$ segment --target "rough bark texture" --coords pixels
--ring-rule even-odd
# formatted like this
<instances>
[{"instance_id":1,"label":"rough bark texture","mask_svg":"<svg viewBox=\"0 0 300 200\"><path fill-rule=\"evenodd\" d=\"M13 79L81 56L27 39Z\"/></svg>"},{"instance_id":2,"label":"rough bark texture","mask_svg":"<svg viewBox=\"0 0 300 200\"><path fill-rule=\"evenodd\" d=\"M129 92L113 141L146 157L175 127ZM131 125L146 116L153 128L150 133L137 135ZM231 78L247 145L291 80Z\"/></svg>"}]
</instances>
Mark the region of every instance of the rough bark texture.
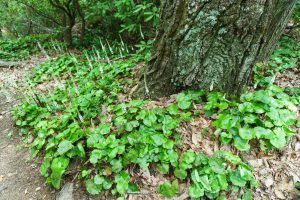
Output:
<instances>
[{"instance_id":1,"label":"rough bark texture","mask_svg":"<svg viewBox=\"0 0 300 200\"><path fill-rule=\"evenodd\" d=\"M289 18L296 0L163 0L161 6L161 17L158 29L158 33L152 54L153 58L150 62L141 84L140 91L145 91L146 95L154 98L168 95L186 89L214 89L224 91L232 95L239 95L248 81L253 65L258 62L266 61L280 37Z\"/></svg>"}]
</instances>

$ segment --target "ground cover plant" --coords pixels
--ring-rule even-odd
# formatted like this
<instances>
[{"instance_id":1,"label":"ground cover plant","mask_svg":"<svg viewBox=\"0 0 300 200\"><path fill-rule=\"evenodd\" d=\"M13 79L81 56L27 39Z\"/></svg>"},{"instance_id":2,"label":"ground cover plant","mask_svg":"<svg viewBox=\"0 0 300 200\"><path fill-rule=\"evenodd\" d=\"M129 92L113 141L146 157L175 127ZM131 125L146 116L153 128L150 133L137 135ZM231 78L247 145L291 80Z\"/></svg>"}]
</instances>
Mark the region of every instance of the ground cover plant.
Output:
<instances>
[{"instance_id":1,"label":"ground cover plant","mask_svg":"<svg viewBox=\"0 0 300 200\"><path fill-rule=\"evenodd\" d=\"M82 198L131 199L236 199L240 200L261 199L296 199L300 194L300 140L299 136L300 80L299 72L300 44L299 32L300 0L270 1L263 3L256 1L199 1L177 0L172 1L148 0L48 0L44 1L30 0L0 1L0 130L0 147L0 157L4 157L4 165L0 165L0 193L5 192L10 197L16 187L26 188L25 193L47 190L43 198L58 197L69 186L76 193L84 193ZM38 164L38 169L47 185L39 182L39 188L30 188L21 181L6 178L1 172L5 167L22 171L21 164L15 162L10 166L14 151L7 151L12 145L8 141L2 143L3 133L12 139L14 127L5 119L7 104L16 104L11 113L24 147L29 148L32 156L35 160L33 168ZM48 196L49 189L55 190Z\"/></svg>"},{"instance_id":2,"label":"ground cover plant","mask_svg":"<svg viewBox=\"0 0 300 200\"><path fill-rule=\"evenodd\" d=\"M274 81L274 79L278 73L288 69L297 68L298 62L299 62L300 50L300 45L298 41L299 40L298 36L288 35L283 37L282 37L280 41L278 42L277 46L272 55L269 62L267 64L259 63L254 67L254 87L267 87L268 85L272 85Z\"/></svg>"},{"instance_id":3,"label":"ground cover plant","mask_svg":"<svg viewBox=\"0 0 300 200\"><path fill-rule=\"evenodd\" d=\"M283 148L291 136L295 135L294 127L300 125L296 113L300 98L298 89L282 89L275 85L259 85L260 89L242 95L240 101L230 101L222 94L218 92L190 91L178 94L175 102L163 107L155 107L149 108L150 101L133 99L125 94L129 88L133 88L136 83L134 67L146 57L139 55L108 57L105 48L100 52L88 55L78 56L65 54L50 60L36 68L26 79L26 90L23 94L25 102L15 108L13 112L16 122L25 138L34 137L34 141L30 144L32 155L37 156L39 152L43 152L44 158L40 170L41 174L47 178L47 182L55 188L60 188L64 174L72 162L79 161L80 165L80 174L78 178L84 180L87 191L95 196L105 190L110 190L113 196L121 196L129 192L139 192L139 182L129 174L128 170L132 168L144 169L150 167L155 169L155 173L160 173L170 180L160 185L157 190L163 197L175 197L179 192L179 182L191 181L188 191L189 196L195 199L205 196L211 199L225 199L228 192L239 192L241 199L251 199L251 189L258 185L253 176L251 167L237 156L228 151L217 151L211 156L190 150L183 151L180 134L176 129L182 124L193 120L199 113L192 105L203 104L206 116L217 115L213 123L216 128L215 134L222 144L231 144L240 151L250 151L251 141L256 140L260 143L258 148L265 152ZM54 83L56 87L46 89L40 93L34 88L44 82ZM293 63L297 57L291 56L286 58L284 53L284 62ZM269 69L280 70L281 65L271 65ZM275 51L276 56L283 56Z\"/></svg>"},{"instance_id":4,"label":"ground cover plant","mask_svg":"<svg viewBox=\"0 0 300 200\"><path fill-rule=\"evenodd\" d=\"M45 152L44 160L41 166L41 174L47 178L47 182L56 188L60 187L62 178L70 163L80 159L82 164L80 178L84 179L87 191L93 194L98 194L103 190L110 190L115 195L123 195L129 191L134 192L138 190L137 184L133 182L127 171L129 167L137 166L143 169L155 164L157 172L173 177L173 183L166 182L156 190L164 196L173 198L178 192L178 181L192 180L193 184L189 187L189 195L194 198L205 196L215 199L231 190L236 192L242 189L254 187L257 185L253 177L251 168L238 157L229 152L219 151L210 157L202 153L190 151L182 152L181 147L180 136L176 129L183 122L192 120L193 111L191 106L193 102L201 102L204 91L192 91L177 95L177 104L172 104L164 108L147 108L148 101L118 99L124 90L124 86L133 84L133 74L132 69L141 58L134 56L126 60L115 60L110 63L104 62L95 62L91 65L87 62L82 62L72 56L65 55L54 60L49 61L55 70L49 71L49 64L42 64L27 80L28 93L23 93L26 101L14 110L15 120L25 137L29 136L35 138L31 145L32 155L37 155L41 151ZM37 94L33 86L46 80L57 81L57 89ZM245 190L244 196L250 192Z\"/></svg>"},{"instance_id":5,"label":"ground cover plant","mask_svg":"<svg viewBox=\"0 0 300 200\"><path fill-rule=\"evenodd\" d=\"M29 36L16 39L15 38L9 39L1 39L0 37L0 60L6 61L19 60L24 60L29 58L29 56L37 53L42 51L42 49L50 50L51 49L59 48L63 48L64 45L62 43L58 42L53 39L48 35L32 35L34 36Z\"/></svg>"}]
</instances>

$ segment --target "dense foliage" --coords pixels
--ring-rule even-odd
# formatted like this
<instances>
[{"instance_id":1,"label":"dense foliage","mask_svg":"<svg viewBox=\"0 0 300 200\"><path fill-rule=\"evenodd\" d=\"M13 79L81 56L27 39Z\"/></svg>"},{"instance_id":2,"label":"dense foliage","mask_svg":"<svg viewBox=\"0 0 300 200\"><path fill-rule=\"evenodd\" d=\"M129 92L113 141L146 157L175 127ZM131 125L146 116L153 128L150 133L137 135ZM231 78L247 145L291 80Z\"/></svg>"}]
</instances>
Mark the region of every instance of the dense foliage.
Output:
<instances>
[{"instance_id":1,"label":"dense foliage","mask_svg":"<svg viewBox=\"0 0 300 200\"><path fill-rule=\"evenodd\" d=\"M16 39L1 39L0 37L0 60L21 60L28 59L30 55L35 54L44 50L48 50L50 51L58 48L61 49L65 49L64 44L57 41L53 41L50 36L46 35L36 35L34 36L28 36Z\"/></svg>"},{"instance_id":2,"label":"dense foliage","mask_svg":"<svg viewBox=\"0 0 300 200\"><path fill-rule=\"evenodd\" d=\"M195 111L191 108L192 101L200 103L204 92L200 91L194 91L177 95L177 104L171 104L164 108L156 107L151 109L147 108L148 101L118 99L123 93L125 88L133 84L132 78L134 74L131 68L141 59L135 56L127 60L117 60L112 63L103 63L94 58L89 61L65 55L41 65L27 80L28 93L23 93L26 101L14 110L17 125L25 137L31 137L35 138L31 145L32 154L36 156L40 150L45 151L44 161L41 167L41 173L53 187L59 188L61 180L71 161L80 159L82 163L87 163L81 166L81 178L86 180L86 188L92 194L98 194L103 190L111 189L113 194L122 195L137 188L126 170L131 166L138 165L142 170L156 163L156 170L163 174L173 173L173 177L182 180L191 179L193 183L189 190L189 195L195 198L205 195L212 198L218 197L220 192L227 191L231 188L237 191L239 187L243 188L256 185L250 167L242 162L240 158L228 152L216 152L213 157L191 151L182 152L181 148L180 135L176 130L181 124L192 120ZM38 83L51 80L56 82L58 88L45 94L37 94L33 87ZM166 183L159 187L158 191L169 198L179 192L175 189L176 181L172 184Z\"/></svg>"},{"instance_id":3,"label":"dense foliage","mask_svg":"<svg viewBox=\"0 0 300 200\"><path fill-rule=\"evenodd\" d=\"M72 34L76 34L72 41L77 45L79 41L79 37L84 37L85 44L95 45L95 38L105 36L105 38L118 39L120 34L126 39L130 39L131 43L144 39L149 39L154 37L155 31L159 17L159 2L147 0L140 1L132 0L118 0L114 1L102 0L85 1L72 0L70 4L63 0L54 2L51 0L35 1L37 0L13 0L9 2L2 0L0 3L0 12L5 14L0 16L0 34L6 36L21 36L33 34L38 34L42 33L55 35L57 38L61 38L67 42L66 33L69 32L71 38ZM65 10L70 10L70 13L64 13ZM82 29L78 27L84 22ZM66 9L61 9L63 7ZM13 18L9 16L14 16Z\"/></svg>"},{"instance_id":4,"label":"dense foliage","mask_svg":"<svg viewBox=\"0 0 300 200\"><path fill-rule=\"evenodd\" d=\"M215 142L233 147L238 152L249 152L256 148L266 152L281 150L296 133L295 128L300 126L300 121L296 114L300 101L300 88L281 88L274 83L277 73L297 67L300 56L299 36L284 36L278 44L268 64L259 63L255 66L251 91L246 91L238 100L229 100L221 92L187 91L177 94L174 100L157 107L153 101L136 99L132 94L138 82L139 67L151 58L150 51L159 16L159 1L141 0L123 0L109 1L105 0L79 1L81 12L75 9L76 1L69 8L74 10L76 24L71 27L76 36L72 38L75 45L80 45L80 32L75 25L86 23L85 44L90 44L79 53L69 53L65 43L59 42L69 25L64 24L65 17L49 0L37 1L31 0L25 1L20 5L14 0L8 3L0 0L0 12L5 10L5 15L0 17L0 28L6 37L0 38L0 60L25 60L32 54L53 51L59 54L36 67L26 77L20 91L23 101L13 109L13 116L24 140L29 145L33 156L40 155L44 158L39 170L50 185L57 189L61 187L65 175L72 163L76 163L79 176L90 194L96 195L108 189L114 197L123 196L127 193L134 193L140 190L140 183L129 171L151 169L154 174L160 174L169 180L157 187L157 192L165 197L172 198L180 193L180 183L187 183L189 196L193 199L204 197L211 199L225 199L230 195L246 200L251 199L251 190L259 185L254 178L252 166L230 151L216 151L212 156L185 147L179 128L188 125L201 115L212 122L214 132L212 136ZM293 17L293 26L299 25L299 2ZM14 15L16 20L12 22L8 15ZM28 27L31 21L39 26ZM49 33L45 35L36 35L31 33ZM59 1L64 7L66 1ZM12 35L24 37L15 39ZM83 12L85 21L80 18ZM299 188L299 181L294 184ZM40 26L49 28L41 30Z\"/></svg>"},{"instance_id":5,"label":"dense foliage","mask_svg":"<svg viewBox=\"0 0 300 200\"><path fill-rule=\"evenodd\" d=\"M92 194L98 194L103 190L111 190L113 195L123 195L127 192L135 192L139 190L138 184L130 176L127 170L131 167L136 165L143 169L150 167L154 164L157 172L172 177L173 181L165 183L158 187L157 191L167 197L174 197L179 191L179 181L185 181L189 179L193 182L189 188L189 195L195 199L205 195L210 198L220 198L227 191L237 191L242 188L245 198L252 192L246 189L257 185L253 177L251 167L243 162L240 158L229 152L220 151L215 153L212 157L191 150L183 151L180 136L176 129L183 124L193 120L200 113L191 105L198 104L204 104L204 111L208 117L217 112L217 119L212 123L216 128L215 135L220 138L221 143L227 144L232 142L234 147L241 151L249 151L251 140L258 140L262 150L267 151L283 148L291 136L295 134L291 126L298 123L294 112L300 100L299 92L292 90L286 91L270 83L263 90L264 84L257 84L261 89L253 92L244 94L239 102L229 101L221 93L213 92L206 95L204 91L191 91L178 94L175 102L162 107L149 107L149 101L131 100L126 97L126 88L132 88L136 83L133 67L146 57L136 55L124 60L125 53L110 57L114 60L107 58L106 47L101 51L87 52L83 56L64 55L46 62L27 76L27 91L23 94L26 101L14 109L16 124L20 127L24 137L35 138L30 145L32 154L36 155L41 151L45 152L44 160L41 166L41 174L46 177L49 184L56 188L60 187L63 176L71 162L78 159L81 164L80 178L85 180L87 191ZM293 63L298 55L291 50L294 46L288 43L291 39L284 38L279 46L288 50L284 51L279 48L275 51L272 61L267 68L281 70L283 62L289 67L293 67ZM52 91L36 92L35 86L46 81L55 83L57 88ZM278 64L280 58L282 63Z\"/></svg>"}]
</instances>

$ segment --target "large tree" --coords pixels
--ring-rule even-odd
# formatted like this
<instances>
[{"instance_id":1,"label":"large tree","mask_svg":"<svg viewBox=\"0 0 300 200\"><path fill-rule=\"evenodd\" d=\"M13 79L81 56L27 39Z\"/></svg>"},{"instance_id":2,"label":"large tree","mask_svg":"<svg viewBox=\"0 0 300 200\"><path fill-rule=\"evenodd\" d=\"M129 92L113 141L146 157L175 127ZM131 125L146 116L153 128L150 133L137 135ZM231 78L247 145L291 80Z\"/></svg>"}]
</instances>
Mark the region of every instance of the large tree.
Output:
<instances>
[{"instance_id":1,"label":"large tree","mask_svg":"<svg viewBox=\"0 0 300 200\"><path fill-rule=\"evenodd\" d=\"M72 30L75 25L76 21L76 14L78 14L81 20L82 25L81 32L80 40L83 45L85 30L85 17L80 5L79 0L61 0L63 1L57 0L49 0L50 4L59 10L61 14L62 18L63 25L65 29L64 32L64 41L66 42L68 46L72 46Z\"/></svg>"},{"instance_id":2,"label":"large tree","mask_svg":"<svg viewBox=\"0 0 300 200\"><path fill-rule=\"evenodd\" d=\"M153 56L148 66L141 83L139 91L153 98L168 95L186 89L204 89L209 90L214 89L223 91L231 95L239 95L248 81L251 73L252 68L255 63L267 61L276 43L280 37L292 12L296 0L163 0L161 3L161 16L158 29L158 33L152 53Z\"/></svg>"}]
</instances>

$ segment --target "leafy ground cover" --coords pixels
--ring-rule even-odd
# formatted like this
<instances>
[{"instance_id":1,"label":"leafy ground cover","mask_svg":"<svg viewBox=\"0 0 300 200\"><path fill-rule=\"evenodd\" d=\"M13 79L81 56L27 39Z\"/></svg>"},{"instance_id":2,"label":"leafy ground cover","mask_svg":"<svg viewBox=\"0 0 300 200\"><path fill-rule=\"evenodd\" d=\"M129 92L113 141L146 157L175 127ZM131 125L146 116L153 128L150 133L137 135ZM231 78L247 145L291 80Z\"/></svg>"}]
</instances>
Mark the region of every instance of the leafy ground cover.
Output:
<instances>
[{"instance_id":1,"label":"leafy ground cover","mask_svg":"<svg viewBox=\"0 0 300 200\"><path fill-rule=\"evenodd\" d=\"M41 153L44 157L40 172L54 188L60 188L64 176L72 162L78 163L78 178L84 182L88 192L95 195L109 189L114 197L121 197L128 193L138 192L143 185L131 172L140 169L149 169L155 174L160 174L168 180L158 186L157 192L168 198L178 195L181 183L188 183L188 194L191 198L198 199L204 196L211 199L224 199L234 193L235 198L251 199L251 190L259 185L252 174L252 167L236 155L228 151L217 151L211 155L185 147L178 129L202 115L212 119L216 129L213 135L216 141L234 146L238 151L250 151L254 148L260 148L263 152L276 151L284 147L295 133L295 126L299 126L298 107L300 100L299 89L291 88L282 89L271 82L262 81L256 77L268 77L263 80L272 80L271 76L284 69L295 67L299 56L298 50L291 39L284 38L275 52L269 65L257 66L255 77L257 90L245 93L239 101L229 101L223 94L216 92L190 91L176 95L176 101L160 106L153 106L152 102L133 98L132 93L138 81L136 75L139 65L145 60L145 56L128 55L124 58L125 52L120 56L108 57L106 50L88 55L63 55L55 59L50 60L36 68L27 77L23 92L24 102L17 106L13 111L16 122L24 138L35 138L30 144L33 157ZM198 109L201 104L204 110Z\"/></svg>"},{"instance_id":2,"label":"leafy ground cover","mask_svg":"<svg viewBox=\"0 0 300 200\"><path fill-rule=\"evenodd\" d=\"M12 61L13 60L23 60L29 58L30 55L37 53L41 51L40 47L38 45L39 42L42 48L50 50L50 49L63 48L62 44L56 41L53 41L50 36L46 35L36 35L34 36L28 36L16 39L0 39L0 60Z\"/></svg>"},{"instance_id":3,"label":"leafy ground cover","mask_svg":"<svg viewBox=\"0 0 300 200\"><path fill-rule=\"evenodd\" d=\"M254 87L266 87L271 85L274 83L275 77L278 73L288 69L297 68L297 67L299 61L300 53L300 43L298 42L299 38L291 36L284 36L278 43L278 44L271 57L269 62L267 64L263 64L261 63L256 65L254 69Z\"/></svg>"}]
</instances>

